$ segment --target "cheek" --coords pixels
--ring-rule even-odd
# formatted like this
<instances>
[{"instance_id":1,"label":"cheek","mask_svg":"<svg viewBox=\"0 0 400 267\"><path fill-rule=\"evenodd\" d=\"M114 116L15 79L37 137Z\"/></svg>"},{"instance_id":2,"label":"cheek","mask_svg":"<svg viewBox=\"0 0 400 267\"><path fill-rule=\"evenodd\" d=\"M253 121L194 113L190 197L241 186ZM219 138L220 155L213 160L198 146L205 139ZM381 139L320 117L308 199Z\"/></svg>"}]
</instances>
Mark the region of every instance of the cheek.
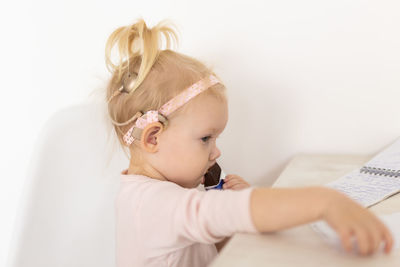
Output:
<instances>
[{"instance_id":1,"label":"cheek","mask_svg":"<svg viewBox=\"0 0 400 267\"><path fill-rule=\"evenodd\" d=\"M200 142L196 144L196 140L189 140L181 139L179 142L177 138L176 140L171 141L160 147L160 152L163 154L162 157L167 160L165 162L169 168L175 169L178 173L178 170L183 171L197 172L202 172L206 164L207 166L209 154L207 147L202 145Z\"/></svg>"},{"instance_id":2,"label":"cheek","mask_svg":"<svg viewBox=\"0 0 400 267\"><path fill-rule=\"evenodd\" d=\"M167 136L161 143L159 149L160 154L161 158L167 165L171 165L171 167L175 167L179 163L184 163L185 159L186 159L188 154L190 151L190 147L183 141L181 137L177 136Z\"/></svg>"}]
</instances>

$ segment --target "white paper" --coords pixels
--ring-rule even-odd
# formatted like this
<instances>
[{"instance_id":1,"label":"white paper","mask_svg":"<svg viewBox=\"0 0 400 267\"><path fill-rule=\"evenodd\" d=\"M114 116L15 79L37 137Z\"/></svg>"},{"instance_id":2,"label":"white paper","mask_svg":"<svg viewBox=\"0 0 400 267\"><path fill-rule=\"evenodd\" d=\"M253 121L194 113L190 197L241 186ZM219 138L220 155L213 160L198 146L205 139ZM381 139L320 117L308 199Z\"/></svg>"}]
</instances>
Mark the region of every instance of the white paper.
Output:
<instances>
[{"instance_id":1,"label":"white paper","mask_svg":"<svg viewBox=\"0 0 400 267\"><path fill-rule=\"evenodd\" d=\"M375 175L366 173L362 173L358 170L354 170L348 174L330 183L326 184L327 187L333 188L345 194L362 205L368 207L373 205L396 193L400 192L400 178L396 178L392 177Z\"/></svg>"},{"instance_id":2,"label":"white paper","mask_svg":"<svg viewBox=\"0 0 400 267\"><path fill-rule=\"evenodd\" d=\"M386 169L398 171L400 171L400 137L398 140L380 152L373 158L368 162L364 165L367 167Z\"/></svg>"}]
</instances>

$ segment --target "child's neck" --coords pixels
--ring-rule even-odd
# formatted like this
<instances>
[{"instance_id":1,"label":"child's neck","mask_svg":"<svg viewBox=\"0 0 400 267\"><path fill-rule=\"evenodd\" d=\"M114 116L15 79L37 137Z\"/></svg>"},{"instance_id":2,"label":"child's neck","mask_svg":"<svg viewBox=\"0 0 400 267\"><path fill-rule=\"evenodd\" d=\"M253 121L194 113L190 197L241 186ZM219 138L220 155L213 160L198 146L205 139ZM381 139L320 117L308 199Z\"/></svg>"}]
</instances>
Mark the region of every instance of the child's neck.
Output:
<instances>
[{"instance_id":1,"label":"child's neck","mask_svg":"<svg viewBox=\"0 0 400 267\"><path fill-rule=\"evenodd\" d=\"M128 170L128 175L134 174L135 175L140 175L147 176L147 177L163 181L167 181L167 179L166 179L153 167L147 164L142 164L141 166L133 165L135 164L130 164Z\"/></svg>"}]
</instances>

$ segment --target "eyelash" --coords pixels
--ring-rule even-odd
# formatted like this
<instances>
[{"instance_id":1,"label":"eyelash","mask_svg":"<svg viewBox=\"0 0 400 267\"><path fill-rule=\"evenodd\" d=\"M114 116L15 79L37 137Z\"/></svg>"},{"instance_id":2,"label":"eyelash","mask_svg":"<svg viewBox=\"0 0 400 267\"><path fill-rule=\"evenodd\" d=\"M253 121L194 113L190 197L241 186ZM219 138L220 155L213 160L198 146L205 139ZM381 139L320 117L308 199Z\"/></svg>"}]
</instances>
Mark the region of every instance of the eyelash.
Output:
<instances>
[{"instance_id":1,"label":"eyelash","mask_svg":"<svg viewBox=\"0 0 400 267\"><path fill-rule=\"evenodd\" d=\"M212 137L210 136L206 136L201 138L204 143L205 143ZM207 140L204 140L205 139Z\"/></svg>"}]
</instances>

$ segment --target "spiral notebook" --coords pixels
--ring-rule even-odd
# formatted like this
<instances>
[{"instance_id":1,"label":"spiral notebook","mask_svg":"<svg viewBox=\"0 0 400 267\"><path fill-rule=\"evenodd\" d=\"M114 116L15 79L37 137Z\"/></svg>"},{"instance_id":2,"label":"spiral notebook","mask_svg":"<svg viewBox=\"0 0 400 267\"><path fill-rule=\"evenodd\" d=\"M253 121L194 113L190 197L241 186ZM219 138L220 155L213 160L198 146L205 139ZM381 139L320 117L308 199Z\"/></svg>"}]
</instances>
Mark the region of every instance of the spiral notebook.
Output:
<instances>
[{"instance_id":1,"label":"spiral notebook","mask_svg":"<svg viewBox=\"0 0 400 267\"><path fill-rule=\"evenodd\" d=\"M326 184L326 186L333 188L347 195L365 207L369 207L391 196L400 192L400 137L396 141L388 146L361 167L330 183Z\"/></svg>"}]
</instances>

